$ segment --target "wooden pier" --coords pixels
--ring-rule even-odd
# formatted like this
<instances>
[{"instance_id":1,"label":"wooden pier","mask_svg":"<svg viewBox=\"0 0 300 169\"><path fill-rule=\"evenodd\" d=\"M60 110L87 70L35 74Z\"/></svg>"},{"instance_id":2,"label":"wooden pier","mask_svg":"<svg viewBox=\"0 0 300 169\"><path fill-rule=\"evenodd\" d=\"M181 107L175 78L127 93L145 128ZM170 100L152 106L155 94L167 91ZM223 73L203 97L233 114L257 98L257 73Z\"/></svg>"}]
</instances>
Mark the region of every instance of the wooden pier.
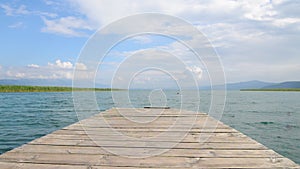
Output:
<instances>
[{"instance_id":1,"label":"wooden pier","mask_svg":"<svg viewBox=\"0 0 300 169\"><path fill-rule=\"evenodd\" d=\"M32 141L22 146L7 152L0 156L0 169L26 168L31 169L110 169L114 168L121 169L158 168L164 169L169 168L191 168L195 169L206 168L296 168L300 169L299 165L264 146L238 131L214 119L203 113L199 113L169 109L118 109L114 108L103 112L40 138ZM195 119L195 123L190 130L187 126L194 122ZM179 126L172 125L177 122L181 122ZM169 135L159 135L166 132ZM182 140L178 139L183 135L184 136ZM170 144L174 146L170 150Z\"/></svg>"}]
</instances>

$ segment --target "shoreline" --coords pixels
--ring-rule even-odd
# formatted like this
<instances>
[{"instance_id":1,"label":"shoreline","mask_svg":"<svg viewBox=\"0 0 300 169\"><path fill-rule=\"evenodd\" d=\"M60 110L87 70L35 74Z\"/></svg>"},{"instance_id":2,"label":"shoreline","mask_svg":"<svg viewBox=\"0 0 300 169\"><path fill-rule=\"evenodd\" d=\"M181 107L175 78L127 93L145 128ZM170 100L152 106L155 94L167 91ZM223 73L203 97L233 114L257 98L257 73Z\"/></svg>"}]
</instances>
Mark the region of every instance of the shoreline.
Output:
<instances>
[{"instance_id":1,"label":"shoreline","mask_svg":"<svg viewBox=\"0 0 300 169\"><path fill-rule=\"evenodd\" d=\"M300 92L300 88L275 88L273 89L240 89L240 91L269 91L284 92Z\"/></svg>"},{"instance_id":2,"label":"shoreline","mask_svg":"<svg viewBox=\"0 0 300 169\"><path fill-rule=\"evenodd\" d=\"M124 89L120 89L102 88L75 88L69 87L51 86L32 86L14 85L0 85L0 93L18 93L37 92L63 92L82 91L120 91Z\"/></svg>"}]
</instances>

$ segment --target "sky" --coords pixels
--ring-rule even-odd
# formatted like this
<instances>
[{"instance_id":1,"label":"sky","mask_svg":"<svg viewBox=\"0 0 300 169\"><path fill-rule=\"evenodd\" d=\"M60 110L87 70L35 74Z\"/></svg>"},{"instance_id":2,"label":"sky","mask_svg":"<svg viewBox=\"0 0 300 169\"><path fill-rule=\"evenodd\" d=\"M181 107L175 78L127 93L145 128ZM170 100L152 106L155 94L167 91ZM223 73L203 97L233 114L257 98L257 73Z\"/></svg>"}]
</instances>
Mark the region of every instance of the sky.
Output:
<instances>
[{"instance_id":1,"label":"sky","mask_svg":"<svg viewBox=\"0 0 300 169\"><path fill-rule=\"evenodd\" d=\"M0 44L0 79L72 79L75 66L82 71L88 71L88 65L76 61L88 40L98 30L126 16L143 13L159 13L178 17L195 26L209 41L218 55L222 64L227 82L236 82L254 80L273 82L300 80L300 1L270 0L188 0L147 0L143 1L135 0L42 0L38 1L24 0L0 0L0 29L1 33ZM209 84L209 79L205 73L205 66L201 63L195 62L189 52L179 43L167 37L155 35L138 35L130 38L115 46L106 56L99 67L95 80L98 84L109 84L114 78L119 85L123 76L129 76L125 72L138 70L127 68L151 62L162 62L170 64L166 68L180 77L191 73L196 80L204 84ZM151 70L138 73L134 76L132 84L139 86L168 85L176 85L177 77L173 78L162 71ZM169 58L171 53L188 64L178 68L176 59Z\"/></svg>"}]
</instances>

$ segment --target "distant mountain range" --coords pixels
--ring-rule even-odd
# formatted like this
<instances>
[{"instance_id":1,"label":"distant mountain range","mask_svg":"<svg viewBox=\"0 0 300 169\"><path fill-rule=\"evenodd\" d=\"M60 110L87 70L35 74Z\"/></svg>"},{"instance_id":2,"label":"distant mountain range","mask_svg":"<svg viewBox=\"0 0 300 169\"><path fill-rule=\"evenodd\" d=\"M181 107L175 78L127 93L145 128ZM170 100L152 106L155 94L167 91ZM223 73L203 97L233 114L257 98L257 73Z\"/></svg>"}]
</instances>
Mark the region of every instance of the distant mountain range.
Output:
<instances>
[{"instance_id":1,"label":"distant mountain range","mask_svg":"<svg viewBox=\"0 0 300 169\"><path fill-rule=\"evenodd\" d=\"M284 82L271 85L265 86L264 85L263 89L275 89L290 88L300 88L300 81L291 81L287 82Z\"/></svg>"},{"instance_id":2,"label":"distant mountain range","mask_svg":"<svg viewBox=\"0 0 300 169\"><path fill-rule=\"evenodd\" d=\"M236 83L230 83L226 84L226 86L227 90L231 90L250 89L272 89L276 88L280 89L285 88L300 88L300 81L291 81L279 83L264 82L262 81L253 80L253 81L242 82ZM65 86L69 87L72 86L72 80L56 79L0 79L0 85L17 85L38 86ZM95 84L96 88L108 88L111 86L100 84ZM223 89L225 85L217 85L212 88L216 89ZM200 89L205 90L207 90L211 88L208 86L203 86L205 87L200 87Z\"/></svg>"},{"instance_id":3,"label":"distant mountain range","mask_svg":"<svg viewBox=\"0 0 300 169\"><path fill-rule=\"evenodd\" d=\"M226 86L227 90L232 90L251 89L272 89L276 88L280 89L287 88L300 88L300 81L291 81L279 83L264 82L262 81L253 80L253 81L242 82L234 83L228 83ZM214 88L212 89L216 89L216 90L225 88L224 87L224 85L217 85L212 87ZM210 89L210 87L206 86L199 89Z\"/></svg>"}]
</instances>

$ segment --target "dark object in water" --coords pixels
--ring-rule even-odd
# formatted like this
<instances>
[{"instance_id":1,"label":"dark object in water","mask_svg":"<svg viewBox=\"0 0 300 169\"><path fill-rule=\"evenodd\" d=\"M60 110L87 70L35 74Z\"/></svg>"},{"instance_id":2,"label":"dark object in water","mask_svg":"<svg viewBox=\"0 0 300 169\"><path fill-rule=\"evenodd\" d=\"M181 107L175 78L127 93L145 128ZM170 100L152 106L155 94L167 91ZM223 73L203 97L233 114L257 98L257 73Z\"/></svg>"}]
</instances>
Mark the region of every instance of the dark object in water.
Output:
<instances>
[{"instance_id":1,"label":"dark object in water","mask_svg":"<svg viewBox=\"0 0 300 169\"><path fill-rule=\"evenodd\" d=\"M170 107L156 107L146 106L143 108L148 109L170 109Z\"/></svg>"},{"instance_id":2,"label":"dark object in water","mask_svg":"<svg viewBox=\"0 0 300 169\"><path fill-rule=\"evenodd\" d=\"M271 124L274 124L274 122L270 122L264 121L259 123L265 125Z\"/></svg>"}]
</instances>

